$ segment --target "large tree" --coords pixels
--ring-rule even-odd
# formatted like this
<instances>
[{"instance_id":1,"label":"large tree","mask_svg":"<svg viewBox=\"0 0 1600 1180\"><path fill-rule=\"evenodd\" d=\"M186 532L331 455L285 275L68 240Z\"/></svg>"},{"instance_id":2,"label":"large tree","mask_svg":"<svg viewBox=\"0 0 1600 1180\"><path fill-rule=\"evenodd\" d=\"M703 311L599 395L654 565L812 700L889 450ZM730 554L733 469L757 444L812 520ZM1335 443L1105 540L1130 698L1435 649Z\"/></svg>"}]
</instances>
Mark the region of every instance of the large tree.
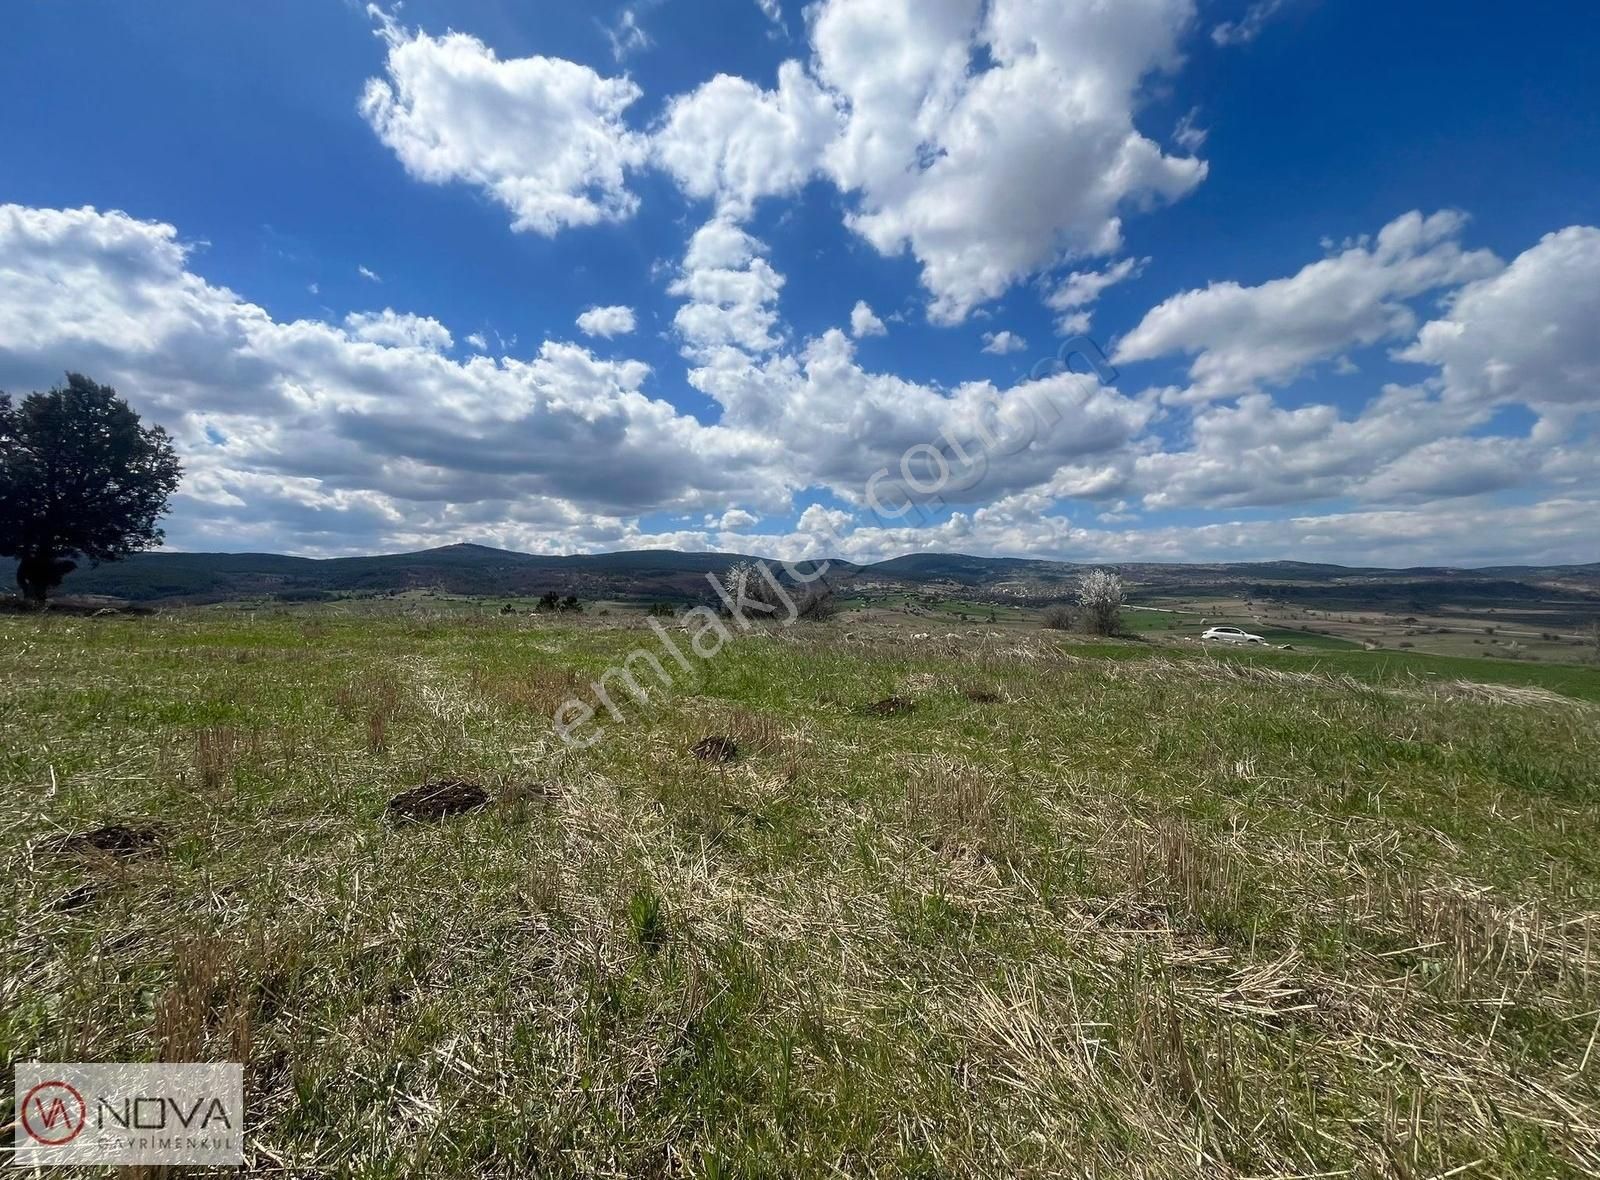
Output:
<instances>
[{"instance_id":1,"label":"large tree","mask_svg":"<svg viewBox=\"0 0 1600 1180\"><path fill-rule=\"evenodd\" d=\"M25 597L41 604L82 556L95 563L115 560L159 544L163 535L157 524L180 480L181 468L168 435L161 427L144 427L138 415L111 388L70 372L65 386L29 395L15 405L8 395L0 394L0 556L17 558L17 583Z\"/></svg>"}]
</instances>

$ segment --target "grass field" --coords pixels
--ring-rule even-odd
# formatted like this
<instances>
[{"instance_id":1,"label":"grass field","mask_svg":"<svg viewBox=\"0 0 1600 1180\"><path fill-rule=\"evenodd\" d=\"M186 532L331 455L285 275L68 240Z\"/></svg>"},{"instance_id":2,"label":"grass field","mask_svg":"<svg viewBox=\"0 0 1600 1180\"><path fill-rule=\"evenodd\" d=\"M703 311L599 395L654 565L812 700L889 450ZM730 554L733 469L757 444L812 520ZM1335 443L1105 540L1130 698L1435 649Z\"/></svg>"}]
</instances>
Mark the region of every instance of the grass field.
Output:
<instances>
[{"instance_id":1,"label":"grass field","mask_svg":"<svg viewBox=\"0 0 1600 1180\"><path fill-rule=\"evenodd\" d=\"M1156 637L1196 639L1210 627L1225 625L1238 626L1276 645L1287 645L1299 649L1330 650L1361 650L1361 645L1350 640L1304 630L1263 625L1242 612L1220 612L1208 617L1197 613L1133 607L1123 612L1124 625L1131 634Z\"/></svg>"},{"instance_id":2,"label":"grass field","mask_svg":"<svg viewBox=\"0 0 1600 1180\"><path fill-rule=\"evenodd\" d=\"M1128 609L1124 622L1131 631L1156 637L1197 636L1209 626L1232 625L1297 649L1406 651L1448 657L1531 663L1580 664L1593 662L1596 655L1593 628L1599 620L1591 603L1587 609L1574 606L1518 609L1514 606L1458 608L1437 607L1433 613L1396 608L1376 596L1366 609L1321 610L1267 598L1178 598L1155 596Z\"/></svg>"},{"instance_id":3,"label":"grass field","mask_svg":"<svg viewBox=\"0 0 1600 1180\"><path fill-rule=\"evenodd\" d=\"M918 640L908 627L805 626L741 638L662 689L585 751L560 744L548 716L651 634L632 616L555 621L408 606L387 611L191 611L138 619L0 616L0 781L11 804L1 848L9 889L0 949L0 1045L7 1060L246 1060L252 1170L265 1174L391 1176L659 1175L1579 1177L1600 1171L1600 676L1593 670L1349 651L1207 653L1151 643L1087 644L1041 631L983 626ZM393 795L441 778L482 786L488 805L437 823L398 823L385 813ZM730 763L696 759L694 744L724 734L739 746Z\"/></svg>"}]
</instances>

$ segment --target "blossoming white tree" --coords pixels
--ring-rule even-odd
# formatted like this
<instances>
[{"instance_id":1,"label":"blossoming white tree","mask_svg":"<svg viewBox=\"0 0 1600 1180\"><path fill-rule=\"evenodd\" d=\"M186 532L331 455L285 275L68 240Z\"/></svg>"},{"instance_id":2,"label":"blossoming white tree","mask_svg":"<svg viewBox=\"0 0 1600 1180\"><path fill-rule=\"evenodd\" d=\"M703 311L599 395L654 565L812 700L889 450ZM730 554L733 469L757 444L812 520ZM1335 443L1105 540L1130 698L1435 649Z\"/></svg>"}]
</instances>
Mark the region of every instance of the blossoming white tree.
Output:
<instances>
[{"instance_id":1,"label":"blossoming white tree","mask_svg":"<svg viewBox=\"0 0 1600 1180\"><path fill-rule=\"evenodd\" d=\"M1079 578L1078 599L1083 609L1083 625L1092 633L1100 635L1112 635L1121 628L1121 612L1125 599L1124 587L1120 576L1110 570L1097 569L1086 572Z\"/></svg>"}]
</instances>

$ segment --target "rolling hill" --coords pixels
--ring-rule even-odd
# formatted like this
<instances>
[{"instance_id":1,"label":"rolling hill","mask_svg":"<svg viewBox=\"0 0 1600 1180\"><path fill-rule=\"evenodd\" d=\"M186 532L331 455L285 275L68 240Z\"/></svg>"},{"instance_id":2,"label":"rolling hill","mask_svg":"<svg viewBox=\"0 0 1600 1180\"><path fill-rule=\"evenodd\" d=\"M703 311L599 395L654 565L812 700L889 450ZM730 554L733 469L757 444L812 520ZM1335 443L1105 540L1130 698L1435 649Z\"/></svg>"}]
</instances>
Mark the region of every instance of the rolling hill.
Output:
<instances>
[{"instance_id":1,"label":"rolling hill","mask_svg":"<svg viewBox=\"0 0 1600 1180\"><path fill-rule=\"evenodd\" d=\"M103 596L135 602L211 602L253 598L288 599L429 589L455 594L520 597L552 591L592 599L692 601L707 597L706 577L749 555L648 550L565 556L524 554L472 544L459 544L413 553L319 559L272 554L156 552L74 572L61 588L64 595ZM1387 570L1292 562L1205 564L1129 563L1115 566L1141 594L1260 596L1329 609L1382 608L1420 610L1439 602L1507 604L1559 598L1600 605L1600 564L1558 567ZM1066 562L917 552L867 566L834 560L828 580L842 591L909 590L1042 602L1065 596L1082 566ZM0 580L9 585L15 563L0 563Z\"/></svg>"}]
</instances>

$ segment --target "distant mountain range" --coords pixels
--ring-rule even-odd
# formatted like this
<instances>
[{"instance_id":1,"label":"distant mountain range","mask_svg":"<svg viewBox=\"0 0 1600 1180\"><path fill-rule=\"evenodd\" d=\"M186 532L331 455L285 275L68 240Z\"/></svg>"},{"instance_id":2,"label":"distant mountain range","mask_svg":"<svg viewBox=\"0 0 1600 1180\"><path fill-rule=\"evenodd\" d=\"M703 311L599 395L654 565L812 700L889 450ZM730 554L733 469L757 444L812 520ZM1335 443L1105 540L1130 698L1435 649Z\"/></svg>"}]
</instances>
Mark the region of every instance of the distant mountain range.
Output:
<instances>
[{"instance_id":1,"label":"distant mountain range","mask_svg":"<svg viewBox=\"0 0 1600 1180\"><path fill-rule=\"evenodd\" d=\"M139 602L209 602L265 598L290 599L428 589L454 594L522 597L552 591L592 599L693 601L708 597L707 574L720 572L747 555L649 550L570 556L529 555L467 543L413 553L324 559L265 554L155 552L73 572L62 588L62 594L107 596ZM1600 603L1600 565L1535 567L1371 569L1293 562L1220 564L1127 563L1114 566L1139 592L1167 594L1250 593L1335 608L1346 602L1421 609L1442 596L1457 602L1527 602L1556 596ZM920 552L869 565L832 561L827 580L842 592L909 590L1028 602L1047 601L1065 596L1083 565L1061 562ZM9 587L15 564L0 561L0 579Z\"/></svg>"}]
</instances>

